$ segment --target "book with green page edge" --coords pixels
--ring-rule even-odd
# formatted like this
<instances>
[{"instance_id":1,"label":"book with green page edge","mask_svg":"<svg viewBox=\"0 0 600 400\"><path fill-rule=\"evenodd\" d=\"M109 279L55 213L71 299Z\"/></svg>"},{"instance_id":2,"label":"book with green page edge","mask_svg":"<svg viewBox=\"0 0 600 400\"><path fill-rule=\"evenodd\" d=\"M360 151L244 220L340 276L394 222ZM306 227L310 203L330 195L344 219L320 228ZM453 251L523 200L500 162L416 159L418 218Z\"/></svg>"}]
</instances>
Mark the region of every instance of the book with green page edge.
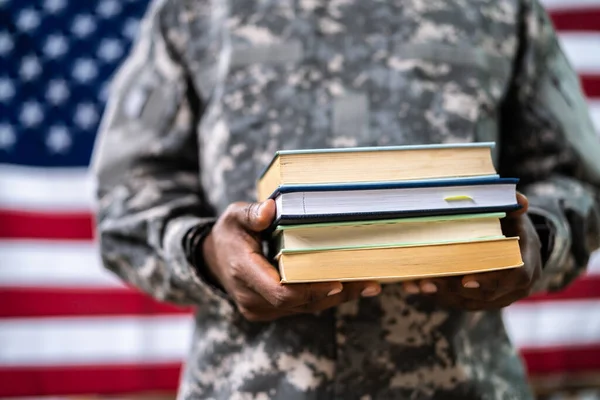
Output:
<instances>
[{"instance_id":1,"label":"book with green page edge","mask_svg":"<svg viewBox=\"0 0 600 400\"><path fill-rule=\"evenodd\" d=\"M347 222L328 222L300 225L279 225L273 233L271 240L272 254L276 255L282 252L320 251L326 250L414 245L468 241L486 238L504 238L501 227L500 220L505 217L506 213L486 213L484 214L462 214L378 220Z\"/></svg>"}]
</instances>

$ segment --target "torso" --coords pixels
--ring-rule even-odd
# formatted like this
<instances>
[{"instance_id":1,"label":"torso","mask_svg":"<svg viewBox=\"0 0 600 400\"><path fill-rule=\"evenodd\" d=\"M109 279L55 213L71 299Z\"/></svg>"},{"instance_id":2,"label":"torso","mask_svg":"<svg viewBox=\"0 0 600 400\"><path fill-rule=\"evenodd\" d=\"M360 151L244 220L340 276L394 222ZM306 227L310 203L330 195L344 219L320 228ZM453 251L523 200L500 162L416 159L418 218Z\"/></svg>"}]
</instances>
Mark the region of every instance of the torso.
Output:
<instances>
[{"instance_id":1,"label":"torso","mask_svg":"<svg viewBox=\"0 0 600 400\"><path fill-rule=\"evenodd\" d=\"M220 212L232 201L253 201L255 180L277 150L286 149L486 141L498 141L497 109L510 81L512 64L517 48L519 0L228 0L212 0L212 6L189 0L191 37L200 39L185 55L196 88L208 103L198 129L203 186L212 205ZM427 299L406 296L397 285L389 285L379 298L350 303L317 317L310 316L257 326L238 319L224 322L214 318L215 310L199 310L195 345L186 371L189 394L197 388L224 398L236 398L230 390L244 389L251 393L288 399L302 398L495 399L528 399L519 359L507 339L499 313L469 314L439 310ZM215 332L227 331L227 341L217 341Z\"/></svg>"},{"instance_id":2,"label":"torso","mask_svg":"<svg viewBox=\"0 0 600 400\"><path fill-rule=\"evenodd\" d=\"M214 112L199 131L204 165L203 183L208 187L227 187L211 194L211 201L220 209L235 200L253 200L255 180L276 150L285 149L486 141L497 140L496 114L499 103L508 85L517 43L518 0L425 1L279 0L233 0L228 3L224 26L214 14L212 50L217 71L207 80L204 74L198 74L196 83L212 101L209 110Z\"/></svg>"}]
</instances>

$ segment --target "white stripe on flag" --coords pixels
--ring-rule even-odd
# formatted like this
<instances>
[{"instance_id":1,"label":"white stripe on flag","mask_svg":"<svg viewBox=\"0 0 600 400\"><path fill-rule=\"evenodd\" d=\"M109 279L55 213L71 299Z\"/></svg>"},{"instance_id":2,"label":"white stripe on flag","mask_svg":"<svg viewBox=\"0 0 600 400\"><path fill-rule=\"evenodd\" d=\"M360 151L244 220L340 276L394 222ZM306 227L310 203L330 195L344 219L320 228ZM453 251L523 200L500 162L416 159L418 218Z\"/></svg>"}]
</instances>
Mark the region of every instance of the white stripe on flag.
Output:
<instances>
[{"instance_id":1,"label":"white stripe on flag","mask_svg":"<svg viewBox=\"0 0 600 400\"><path fill-rule=\"evenodd\" d=\"M79 364L91 364L95 365L125 363L180 362L187 352L192 335L193 319L190 315L179 316L144 317L78 318L10 319L0 320L0 367L21 366L59 366Z\"/></svg>"},{"instance_id":2,"label":"white stripe on flag","mask_svg":"<svg viewBox=\"0 0 600 400\"><path fill-rule=\"evenodd\" d=\"M93 181L86 168L77 168L69 169L65 168L55 169L4 165L0 165L0 208L40 211L89 211L93 202Z\"/></svg>"},{"instance_id":3,"label":"white stripe on flag","mask_svg":"<svg viewBox=\"0 0 600 400\"><path fill-rule=\"evenodd\" d=\"M550 11L557 10L561 10L580 9L600 7L600 0L541 0L541 3Z\"/></svg>"},{"instance_id":4,"label":"white stripe on flag","mask_svg":"<svg viewBox=\"0 0 600 400\"><path fill-rule=\"evenodd\" d=\"M504 310L504 319L509 335L517 347L531 349L558 346L578 346L592 344L597 344L600 340L600 313L593 310L600 310L600 300L567 300L565 301L525 303L513 305Z\"/></svg>"},{"instance_id":5,"label":"white stripe on flag","mask_svg":"<svg viewBox=\"0 0 600 400\"><path fill-rule=\"evenodd\" d=\"M175 316L145 317L57 318L31 319L6 319L0 321L0 367L26 366L95 364L142 363L178 361L184 358L190 343L194 319L188 315ZM600 300L588 301L579 300L544 303L518 304L505 310L505 321L509 334L517 348L526 349L578 346L597 343L600 336L600 313L590 311L600 308Z\"/></svg>"},{"instance_id":6,"label":"white stripe on flag","mask_svg":"<svg viewBox=\"0 0 600 400\"><path fill-rule=\"evenodd\" d=\"M12 241L0 241L0 286L67 287L120 287L124 286L117 277L102 267L97 246L93 243L71 242Z\"/></svg>"},{"instance_id":7,"label":"white stripe on flag","mask_svg":"<svg viewBox=\"0 0 600 400\"><path fill-rule=\"evenodd\" d=\"M600 74L600 33L584 32L568 32L562 31L559 35L560 42L568 58L577 72L581 74Z\"/></svg>"},{"instance_id":8,"label":"white stripe on flag","mask_svg":"<svg viewBox=\"0 0 600 400\"><path fill-rule=\"evenodd\" d=\"M103 268L96 245L91 243L69 242L14 241L0 241L0 286L23 287L122 287L126 286L113 273ZM588 275L600 275L600 253L596 253L589 266Z\"/></svg>"}]
</instances>

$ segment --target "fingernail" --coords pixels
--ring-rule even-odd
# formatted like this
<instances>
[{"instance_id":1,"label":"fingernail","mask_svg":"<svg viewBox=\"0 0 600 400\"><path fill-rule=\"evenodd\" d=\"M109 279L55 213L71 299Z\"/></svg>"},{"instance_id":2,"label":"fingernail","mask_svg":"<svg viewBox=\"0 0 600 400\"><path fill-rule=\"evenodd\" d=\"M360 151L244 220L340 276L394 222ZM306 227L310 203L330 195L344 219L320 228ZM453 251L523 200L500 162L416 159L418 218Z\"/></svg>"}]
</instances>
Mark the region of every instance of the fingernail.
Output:
<instances>
[{"instance_id":1,"label":"fingernail","mask_svg":"<svg viewBox=\"0 0 600 400\"><path fill-rule=\"evenodd\" d=\"M476 281L469 281L464 284L465 289L466 288L468 288L475 289L480 287L480 284Z\"/></svg>"},{"instance_id":2,"label":"fingernail","mask_svg":"<svg viewBox=\"0 0 600 400\"><path fill-rule=\"evenodd\" d=\"M338 294L342 292L342 288L335 288L331 290L327 295L328 296L332 296Z\"/></svg>"},{"instance_id":3,"label":"fingernail","mask_svg":"<svg viewBox=\"0 0 600 400\"><path fill-rule=\"evenodd\" d=\"M421 287L422 291L426 293L433 293L437 292L437 286L434 284L430 282L426 282L428 283L424 283Z\"/></svg>"},{"instance_id":4,"label":"fingernail","mask_svg":"<svg viewBox=\"0 0 600 400\"><path fill-rule=\"evenodd\" d=\"M372 297L378 295L380 292L380 288L378 287L372 286L364 289L361 293L362 297Z\"/></svg>"},{"instance_id":5,"label":"fingernail","mask_svg":"<svg viewBox=\"0 0 600 400\"><path fill-rule=\"evenodd\" d=\"M417 285L413 283L409 284L406 284L405 287L406 292L410 294L418 294L420 291Z\"/></svg>"}]
</instances>

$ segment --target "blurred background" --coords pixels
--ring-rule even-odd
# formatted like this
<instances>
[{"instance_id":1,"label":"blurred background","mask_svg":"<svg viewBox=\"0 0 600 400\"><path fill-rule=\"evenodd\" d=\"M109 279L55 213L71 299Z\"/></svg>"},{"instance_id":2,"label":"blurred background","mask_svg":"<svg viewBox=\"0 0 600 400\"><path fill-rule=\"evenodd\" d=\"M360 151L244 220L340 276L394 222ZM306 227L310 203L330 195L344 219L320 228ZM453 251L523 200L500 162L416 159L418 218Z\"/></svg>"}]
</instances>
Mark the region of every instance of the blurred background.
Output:
<instances>
[{"instance_id":1,"label":"blurred background","mask_svg":"<svg viewBox=\"0 0 600 400\"><path fill-rule=\"evenodd\" d=\"M63 397L88 398L102 396L136 397L149 396L172 397L176 389L180 364L187 350L192 326L189 311L155 302L123 284L100 266L92 231L92 186L87 167L106 99L109 80L134 40L149 0L0 0L0 397ZM505 310L506 323L511 336L526 361L530 377L541 397L573 388L581 399L600 399L592 389L600 387L600 257L594 257L588 274L560 294L530 298ZM543 0L560 34L563 46L581 78L596 126L600 133L600 0Z\"/></svg>"}]
</instances>

